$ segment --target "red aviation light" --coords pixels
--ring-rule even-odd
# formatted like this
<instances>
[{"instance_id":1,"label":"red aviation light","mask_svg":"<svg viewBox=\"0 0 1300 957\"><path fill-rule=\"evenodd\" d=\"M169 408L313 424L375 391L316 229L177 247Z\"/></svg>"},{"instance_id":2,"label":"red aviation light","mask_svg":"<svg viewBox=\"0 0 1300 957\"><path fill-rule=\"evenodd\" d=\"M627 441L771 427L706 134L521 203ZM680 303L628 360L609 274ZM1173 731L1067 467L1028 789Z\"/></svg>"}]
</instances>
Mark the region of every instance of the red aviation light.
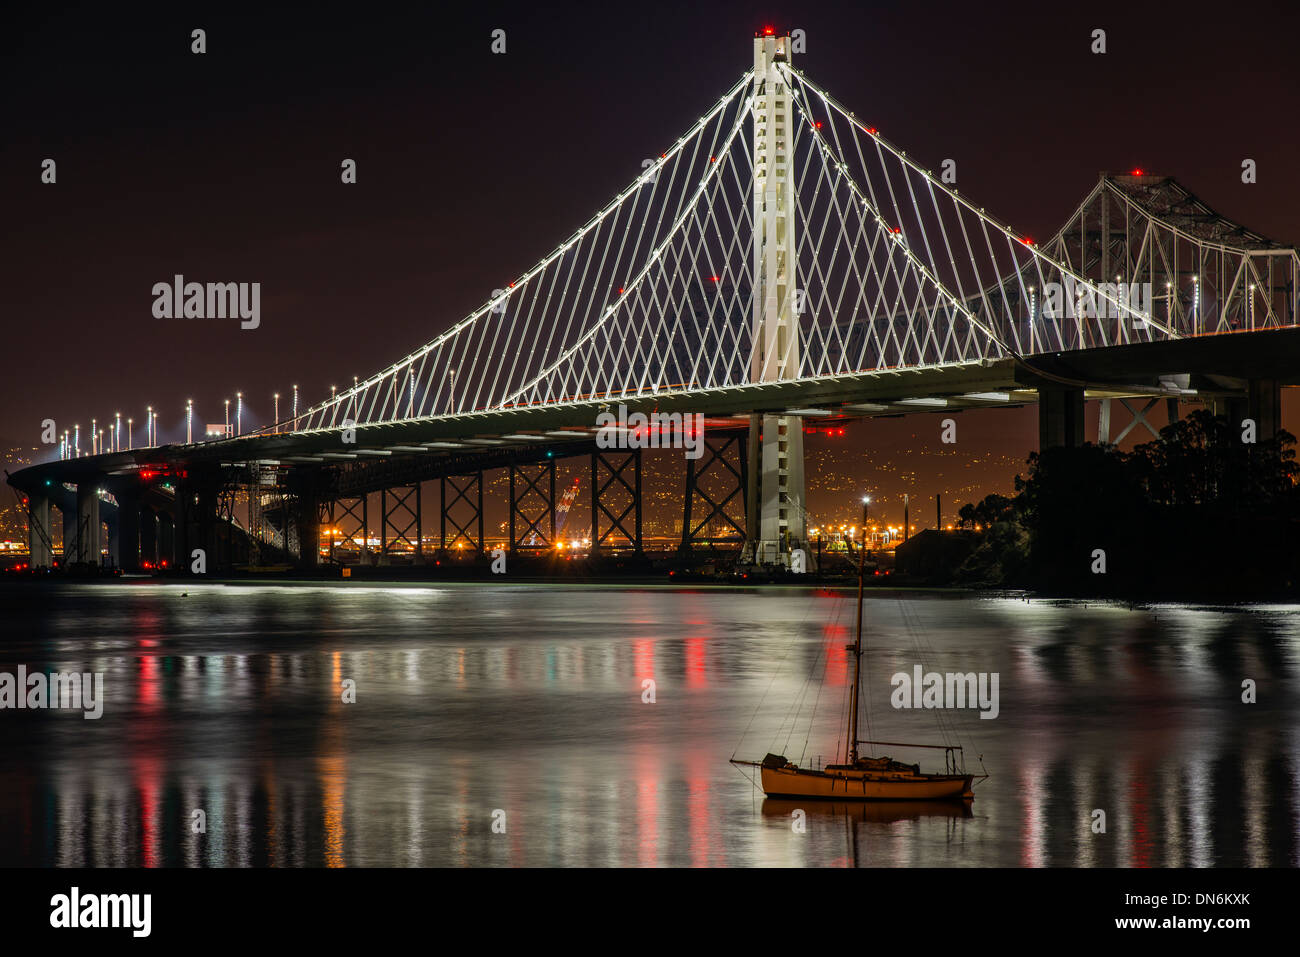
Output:
<instances>
[{"instance_id":1,"label":"red aviation light","mask_svg":"<svg viewBox=\"0 0 1300 957\"><path fill-rule=\"evenodd\" d=\"M1032 238L1025 236L1021 241L1024 245L1028 246L1032 246L1035 244Z\"/></svg>"},{"instance_id":2,"label":"red aviation light","mask_svg":"<svg viewBox=\"0 0 1300 957\"><path fill-rule=\"evenodd\" d=\"M774 27L770 26L764 26L763 32L765 36L774 36Z\"/></svg>"},{"instance_id":3,"label":"red aviation light","mask_svg":"<svg viewBox=\"0 0 1300 957\"><path fill-rule=\"evenodd\" d=\"M1140 176L1144 175L1142 168L1136 168L1131 171L1131 175L1140 177Z\"/></svg>"},{"instance_id":4,"label":"red aviation light","mask_svg":"<svg viewBox=\"0 0 1300 957\"><path fill-rule=\"evenodd\" d=\"M871 135L876 135L878 131L877 128L870 127L865 131Z\"/></svg>"}]
</instances>

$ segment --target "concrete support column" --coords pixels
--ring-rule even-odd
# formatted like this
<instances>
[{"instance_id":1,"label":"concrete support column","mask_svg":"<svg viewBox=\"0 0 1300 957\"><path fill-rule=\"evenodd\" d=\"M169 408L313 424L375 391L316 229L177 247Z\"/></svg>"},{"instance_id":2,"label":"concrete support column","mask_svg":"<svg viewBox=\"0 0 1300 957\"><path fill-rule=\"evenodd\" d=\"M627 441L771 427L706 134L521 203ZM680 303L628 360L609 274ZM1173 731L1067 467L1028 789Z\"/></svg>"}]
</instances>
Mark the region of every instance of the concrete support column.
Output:
<instances>
[{"instance_id":1,"label":"concrete support column","mask_svg":"<svg viewBox=\"0 0 1300 957\"><path fill-rule=\"evenodd\" d=\"M78 527L75 500L69 501L65 497L66 506L61 509L62 534L63 548L62 557L64 566L77 560Z\"/></svg>"},{"instance_id":2,"label":"concrete support column","mask_svg":"<svg viewBox=\"0 0 1300 957\"><path fill-rule=\"evenodd\" d=\"M1059 386L1044 386L1039 388L1039 451L1055 447L1080 447L1084 442L1084 394L1082 388Z\"/></svg>"},{"instance_id":3,"label":"concrete support column","mask_svg":"<svg viewBox=\"0 0 1300 957\"><path fill-rule=\"evenodd\" d=\"M100 509L100 502L97 483L93 480L79 482L77 490L77 525L78 529L76 561L97 566L101 563L103 543Z\"/></svg>"},{"instance_id":4,"label":"concrete support column","mask_svg":"<svg viewBox=\"0 0 1300 957\"><path fill-rule=\"evenodd\" d=\"M315 569L319 564L320 532L320 502L313 497L300 495L297 504L297 513L295 517L298 528L298 537L300 549L299 564L304 569Z\"/></svg>"},{"instance_id":5,"label":"concrete support column","mask_svg":"<svg viewBox=\"0 0 1300 957\"><path fill-rule=\"evenodd\" d=\"M103 522L106 529L106 539L107 561L111 567L120 568L118 560L121 547L121 528L120 519L121 511L120 507L116 509L101 509Z\"/></svg>"},{"instance_id":6,"label":"concrete support column","mask_svg":"<svg viewBox=\"0 0 1300 957\"><path fill-rule=\"evenodd\" d=\"M115 566L124 571L138 571L140 566L140 537L141 515L140 489L128 487L116 490L115 495L118 502L118 513L116 521L110 528L110 552Z\"/></svg>"},{"instance_id":7,"label":"concrete support column","mask_svg":"<svg viewBox=\"0 0 1300 957\"><path fill-rule=\"evenodd\" d=\"M53 557L51 515L51 504L49 498L43 495L31 495L28 501L29 523L28 521L29 564L32 569L53 567Z\"/></svg>"},{"instance_id":8,"label":"concrete support column","mask_svg":"<svg viewBox=\"0 0 1300 957\"><path fill-rule=\"evenodd\" d=\"M183 526L177 522L174 516L165 512L157 514L156 567L165 562L168 568L177 567L178 555L183 552L183 537L179 531Z\"/></svg>"},{"instance_id":9,"label":"concrete support column","mask_svg":"<svg viewBox=\"0 0 1300 957\"><path fill-rule=\"evenodd\" d=\"M181 479L176 483L174 508L171 514L170 530L167 530L166 515L159 514L159 536L158 549L160 562L166 560L169 567L180 567L184 555L184 567L189 567L189 555L193 530L190 519L194 511L193 498L196 491L194 483L189 479Z\"/></svg>"},{"instance_id":10,"label":"concrete support column","mask_svg":"<svg viewBox=\"0 0 1300 957\"><path fill-rule=\"evenodd\" d=\"M200 484L197 505L198 542L190 544L190 549L178 558L178 567L188 572L192 564L192 552L194 548L201 548L205 550L206 564L209 575L219 567L217 541L217 508L218 490L215 485L208 483Z\"/></svg>"},{"instance_id":11,"label":"concrete support column","mask_svg":"<svg viewBox=\"0 0 1300 957\"><path fill-rule=\"evenodd\" d=\"M138 556L139 564L143 567L156 568L159 560L159 517L149 506L143 506L139 514L139 541Z\"/></svg>"},{"instance_id":12,"label":"concrete support column","mask_svg":"<svg viewBox=\"0 0 1300 957\"><path fill-rule=\"evenodd\" d=\"M1248 386L1247 407L1248 414L1256 423L1257 441L1263 442L1274 439L1281 428L1281 390L1277 379L1251 379Z\"/></svg>"}]
</instances>

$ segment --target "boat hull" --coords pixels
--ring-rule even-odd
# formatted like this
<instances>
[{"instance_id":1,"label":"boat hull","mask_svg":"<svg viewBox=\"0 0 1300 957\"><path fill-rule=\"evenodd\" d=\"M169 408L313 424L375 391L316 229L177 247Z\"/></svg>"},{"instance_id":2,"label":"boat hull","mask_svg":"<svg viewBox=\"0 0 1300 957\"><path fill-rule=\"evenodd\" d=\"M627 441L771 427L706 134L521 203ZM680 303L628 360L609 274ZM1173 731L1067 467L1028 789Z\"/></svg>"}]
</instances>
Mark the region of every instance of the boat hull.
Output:
<instances>
[{"instance_id":1,"label":"boat hull","mask_svg":"<svg viewBox=\"0 0 1300 957\"><path fill-rule=\"evenodd\" d=\"M862 823L893 823L917 820L924 817L969 818L973 817L972 800L809 800L805 798L767 798L763 800L760 810L764 817L788 821L794 811L804 811L810 818L816 816L828 819L845 819Z\"/></svg>"},{"instance_id":2,"label":"boat hull","mask_svg":"<svg viewBox=\"0 0 1300 957\"><path fill-rule=\"evenodd\" d=\"M901 801L914 800L923 801L972 799L972 775L881 774L873 771L861 771L849 768L816 771L791 767L761 767L762 790L770 797L836 800Z\"/></svg>"}]
</instances>

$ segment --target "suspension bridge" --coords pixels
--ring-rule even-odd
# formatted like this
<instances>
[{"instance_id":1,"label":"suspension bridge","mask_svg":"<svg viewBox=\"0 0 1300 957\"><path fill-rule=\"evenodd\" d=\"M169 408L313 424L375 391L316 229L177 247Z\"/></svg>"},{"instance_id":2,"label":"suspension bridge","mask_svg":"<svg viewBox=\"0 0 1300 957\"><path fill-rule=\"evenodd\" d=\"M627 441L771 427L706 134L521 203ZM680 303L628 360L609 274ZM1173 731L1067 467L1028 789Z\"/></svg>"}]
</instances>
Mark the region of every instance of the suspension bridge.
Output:
<instances>
[{"instance_id":1,"label":"suspension bridge","mask_svg":"<svg viewBox=\"0 0 1300 957\"><path fill-rule=\"evenodd\" d=\"M466 317L352 388L249 434L188 444L72 449L8 478L27 503L33 568L56 563L51 510L62 513L63 564L186 567L194 549L203 549L216 567L268 556L313 567L345 523L361 530L361 562L402 550L424 558L422 483L440 482L439 548L484 549L484 471L510 469L510 548L547 548L556 540L556 459L591 457L591 549L641 548L641 445L672 445L695 414L705 416L704 456L684 466L682 546L690 549L706 527L723 521L753 564L785 564L807 541L803 461L804 421L1038 404L1041 447L1083 443L1085 400L1102 402L1097 441L1120 441L1159 402L1201 401L1226 416L1254 419L1263 438L1279 428L1281 387L1300 383L1300 254L1214 212L1173 177L1142 170L1103 174L1056 234L1040 242L1013 229L880 133L795 66L789 38L767 29L754 38L752 66L621 192L539 262L496 290ZM601 442L601 417L620 408L658 417L649 434L626 429ZM1112 403L1133 414L1126 429L1111 431ZM727 494L704 491L705 474L733 483Z\"/></svg>"}]
</instances>

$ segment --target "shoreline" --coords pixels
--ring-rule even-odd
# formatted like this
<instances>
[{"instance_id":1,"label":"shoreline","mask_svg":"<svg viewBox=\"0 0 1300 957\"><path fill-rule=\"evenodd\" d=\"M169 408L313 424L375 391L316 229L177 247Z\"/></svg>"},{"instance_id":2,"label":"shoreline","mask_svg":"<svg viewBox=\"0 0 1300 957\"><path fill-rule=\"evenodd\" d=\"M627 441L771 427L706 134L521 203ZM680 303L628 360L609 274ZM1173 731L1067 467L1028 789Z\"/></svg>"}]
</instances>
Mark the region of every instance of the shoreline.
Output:
<instances>
[{"instance_id":1,"label":"shoreline","mask_svg":"<svg viewBox=\"0 0 1300 957\"><path fill-rule=\"evenodd\" d=\"M855 581L800 581L718 582L666 581L658 577L602 577L558 579L533 576L487 578L409 579L372 577L345 579L249 577L162 578L142 575L105 578L50 577L37 579L0 579L0 592L44 590L64 585L92 585L127 588L144 585L159 585L181 589L204 586L286 588L408 589L489 587L502 588L597 590L727 591L756 593L772 589L850 591L856 588ZM1254 596L1238 599L1219 599L1198 595L1103 596L1038 593L1028 589L892 584L867 585L863 596L869 598L921 597L954 600L1002 599L1054 605L1093 604L1136 609L1170 605L1209 608L1248 609L1260 606L1300 606L1300 596Z\"/></svg>"}]
</instances>

